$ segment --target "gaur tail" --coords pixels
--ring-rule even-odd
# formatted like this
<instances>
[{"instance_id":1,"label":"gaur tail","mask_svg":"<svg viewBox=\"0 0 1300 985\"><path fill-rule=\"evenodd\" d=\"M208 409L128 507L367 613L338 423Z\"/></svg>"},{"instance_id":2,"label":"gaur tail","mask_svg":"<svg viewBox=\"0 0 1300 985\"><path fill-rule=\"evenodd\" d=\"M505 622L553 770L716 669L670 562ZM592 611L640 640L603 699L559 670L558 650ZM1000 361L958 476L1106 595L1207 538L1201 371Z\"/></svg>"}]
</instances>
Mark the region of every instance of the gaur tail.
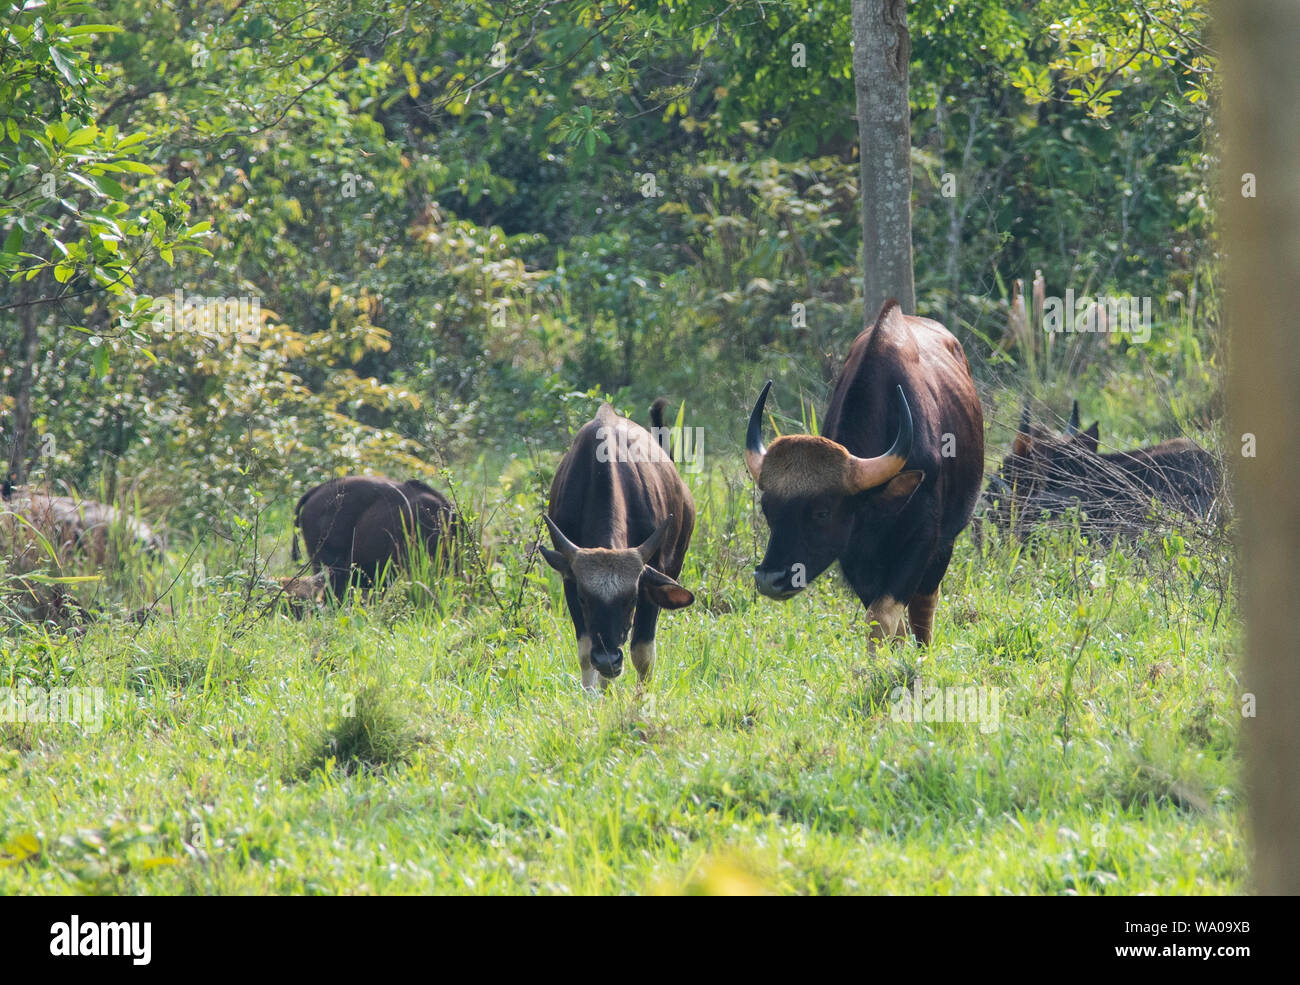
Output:
<instances>
[{"instance_id":1,"label":"gaur tail","mask_svg":"<svg viewBox=\"0 0 1300 985\"><path fill-rule=\"evenodd\" d=\"M294 509L294 529L292 541L291 555L293 562L299 563L301 559L298 534L301 523L300 515L304 504L311 492L307 492L297 502Z\"/></svg>"},{"instance_id":2,"label":"gaur tail","mask_svg":"<svg viewBox=\"0 0 1300 985\"><path fill-rule=\"evenodd\" d=\"M650 409L650 417L652 426L662 428L664 425L664 411L668 404L667 398L660 397L655 400Z\"/></svg>"},{"instance_id":3,"label":"gaur tail","mask_svg":"<svg viewBox=\"0 0 1300 985\"><path fill-rule=\"evenodd\" d=\"M670 438L665 430L664 417L664 412L668 405L668 400L661 396L655 400L650 409L650 417L652 428L658 429L657 436L664 451L670 460L675 460Z\"/></svg>"}]
</instances>

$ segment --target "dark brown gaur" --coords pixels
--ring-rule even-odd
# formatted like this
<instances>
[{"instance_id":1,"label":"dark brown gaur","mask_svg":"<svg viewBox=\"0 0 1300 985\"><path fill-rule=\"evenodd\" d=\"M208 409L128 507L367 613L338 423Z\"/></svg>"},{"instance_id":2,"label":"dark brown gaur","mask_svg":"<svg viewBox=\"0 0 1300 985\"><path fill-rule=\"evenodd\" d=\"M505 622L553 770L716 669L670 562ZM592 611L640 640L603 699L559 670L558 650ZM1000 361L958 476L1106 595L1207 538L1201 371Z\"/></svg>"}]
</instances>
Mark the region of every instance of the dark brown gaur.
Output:
<instances>
[{"instance_id":1,"label":"dark brown gaur","mask_svg":"<svg viewBox=\"0 0 1300 985\"><path fill-rule=\"evenodd\" d=\"M764 449L761 434L763 408L772 384L766 383L750 415L745 452L746 464L761 493L760 505L771 532L766 553L753 575L759 593L781 601L795 596L836 561L868 613L873 640L901 635L904 608L915 637L922 644L930 643L939 586L950 560L955 539L968 524L979 493L983 459L983 412L960 344L943 326L932 320L904 315L892 299L853 344L830 401L822 436L788 435Z\"/></svg>"},{"instance_id":2,"label":"dark brown gaur","mask_svg":"<svg viewBox=\"0 0 1300 985\"><path fill-rule=\"evenodd\" d=\"M400 483L384 477L348 476L329 480L309 490L298 501L294 510L295 528L292 557L299 561L298 534L299 529L314 571L326 573L334 596L341 599L351 583L364 588L375 586L385 572L401 568L408 562L410 545L422 546L430 558L448 558L454 551L460 524L450 500L436 490L415 479Z\"/></svg>"},{"instance_id":3,"label":"dark brown gaur","mask_svg":"<svg viewBox=\"0 0 1300 985\"><path fill-rule=\"evenodd\" d=\"M689 607L694 596L677 582L693 530L695 515L693 502L671 459L645 428L616 414L610 404L602 404L595 417L578 431L552 482L545 521L555 549L540 548L547 563L562 575L566 602L575 630L583 687L605 686L623 671L623 645L631 634L631 658L641 683L650 679L656 658L655 637L659 610ZM662 406L658 404L651 417L662 427Z\"/></svg>"},{"instance_id":4,"label":"dark brown gaur","mask_svg":"<svg viewBox=\"0 0 1300 985\"><path fill-rule=\"evenodd\" d=\"M1011 451L984 491L985 516L998 527L1011 530L1021 539L1038 526L1058 520L1069 510L1078 510L1082 531L1107 543L1117 535L1133 536L1150 527L1189 521L1216 520L1222 501L1222 473L1212 455L1188 438L1178 438L1124 452L1100 453L1098 422L1082 430L1077 399L1063 435L1031 422L1028 405L1023 410Z\"/></svg>"}]
</instances>

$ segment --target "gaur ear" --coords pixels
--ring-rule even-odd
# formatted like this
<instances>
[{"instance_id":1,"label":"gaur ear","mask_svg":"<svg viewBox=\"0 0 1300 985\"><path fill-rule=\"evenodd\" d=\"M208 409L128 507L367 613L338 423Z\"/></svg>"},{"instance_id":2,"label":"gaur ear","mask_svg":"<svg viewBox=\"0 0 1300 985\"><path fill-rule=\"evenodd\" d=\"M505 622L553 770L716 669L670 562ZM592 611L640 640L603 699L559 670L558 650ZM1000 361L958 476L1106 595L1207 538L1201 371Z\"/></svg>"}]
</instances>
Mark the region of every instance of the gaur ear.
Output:
<instances>
[{"instance_id":1,"label":"gaur ear","mask_svg":"<svg viewBox=\"0 0 1300 985\"><path fill-rule=\"evenodd\" d=\"M549 565L566 578L571 578L572 574L571 567L568 559L564 555L559 552L546 547L545 545L539 544L538 546L543 556Z\"/></svg>"},{"instance_id":2,"label":"gaur ear","mask_svg":"<svg viewBox=\"0 0 1300 985\"><path fill-rule=\"evenodd\" d=\"M662 608L671 610L683 608L692 604L694 600L693 594L671 578L654 568L647 566L642 571L640 586L650 600Z\"/></svg>"},{"instance_id":3,"label":"gaur ear","mask_svg":"<svg viewBox=\"0 0 1300 985\"><path fill-rule=\"evenodd\" d=\"M1080 433L1079 438L1080 442L1089 450L1093 452L1097 451L1099 443L1099 422L1094 422L1086 430Z\"/></svg>"},{"instance_id":4,"label":"gaur ear","mask_svg":"<svg viewBox=\"0 0 1300 985\"><path fill-rule=\"evenodd\" d=\"M907 470L901 472L882 487L874 501L877 506L891 513L902 509L919 487L925 476L923 470Z\"/></svg>"}]
</instances>

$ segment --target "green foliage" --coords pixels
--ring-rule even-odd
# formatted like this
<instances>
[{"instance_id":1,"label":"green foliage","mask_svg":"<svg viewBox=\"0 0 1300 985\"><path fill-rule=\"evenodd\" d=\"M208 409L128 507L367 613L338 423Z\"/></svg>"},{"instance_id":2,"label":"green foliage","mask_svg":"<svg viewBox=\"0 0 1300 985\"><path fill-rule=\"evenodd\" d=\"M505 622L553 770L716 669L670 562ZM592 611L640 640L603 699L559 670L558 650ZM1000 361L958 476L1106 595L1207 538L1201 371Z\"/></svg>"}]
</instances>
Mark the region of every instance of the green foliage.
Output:
<instances>
[{"instance_id":1,"label":"green foliage","mask_svg":"<svg viewBox=\"0 0 1300 985\"><path fill-rule=\"evenodd\" d=\"M758 603L746 579L764 535L735 452L757 380L778 379L771 420L783 431L816 431L830 384L862 323L859 175L848 5L830 0L525 3L209 0L170 9L145 0L44 0L0 13L0 455L7 455L28 369L33 425L18 455L36 482L109 500L171 533L166 561L0 572L0 686L103 685L114 698L102 736L0 725L0 889L7 891L703 891L1238 892L1245 883L1230 642L1235 638L1230 554L1220 543L1169 542L1099 559L1064 531L1028 544L963 542L944 590L938 647L923 663L910 651L867 658L857 609L828 585L785 608ZM989 459L1000 458L1026 395L1057 412L1079 397L1113 449L1188 431L1213 447L1221 411L1210 107L1216 84L1203 4L1193 0L911 3L915 269L920 307L958 333L986 398ZM701 519L684 577L698 602L662 620L661 667L651 693L621 684L601 702L575 693L570 636L556 581L529 551L555 464L573 432L605 397L638 419L661 393L706 433L707 470L690 477ZM307 485L357 471L423 478L455 496L470 534L452 575L426 563L384 591L296 623L264 593L268 576L288 571L289 508ZM1151 341L1027 338L1006 327L1011 285L1041 269L1049 294L1152 296L1156 311ZM1007 687L1007 725L999 734L890 721L888 695L920 677ZM1113 607L1085 574L1103 562ZM34 362L18 326L36 330Z\"/></svg>"},{"instance_id":2,"label":"green foliage","mask_svg":"<svg viewBox=\"0 0 1300 985\"><path fill-rule=\"evenodd\" d=\"M84 50L100 39L121 31L121 26L93 21L98 10L89 3L52 1L10 5L0 21L0 216L0 279L10 283L34 281L51 294L38 298L29 292L0 294L0 310L102 291L117 298L132 298L136 269L155 256L170 265L177 251L205 252L201 242L210 222L188 223L189 206L182 197L161 191L154 180L154 168L144 159L150 150L147 132L131 131L101 120L99 108L110 94L106 71Z\"/></svg>"},{"instance_id":3,"label":"green foliage","mask_svg":"<svg viewBox=\"0 0 1300 985\"><path fill-rule=\"evenodd\" d=\"M435 465L553 434L555 395L596 386L644 404L660 392L692 394L701 413L731 407L750 385L733 368L788 356L788 383L819 399L861 321L857 164L846 6L813 2L755 5L581 3L572 8L418 3L398 17L383 7L260 1L187 19L134 0L116 0L89 26L87 8L62 4L11 10L5 37L9 116L21 139L0 142L11 184L60 168L62 197L6 196L0 218L10 276L39 278L8 304L38 302L42 356L36 379L37 433L56 438L55 475L81 485L119 474L158 476L178 498L216 508L225 489L250 510L249 477L257 476L263 496L285 495L312 473ZM1202 92L1213 76L1200 6L1178 0L1130 7L1055 3L912 6L917 272L921 305L957 329L979 371L1004 376L999 350L1007 285L1041 267L1050 288L1189 299L1213 281ZM268 328L257 345L159 335L153 299L183 296L256 299ZM16 346L1 334L4 412L15 408ZM1207 327L1194 323L1176 339L1208 348ZM956 196L941 193L944 175L954 176Z\"/></svg>"}]
</instances>

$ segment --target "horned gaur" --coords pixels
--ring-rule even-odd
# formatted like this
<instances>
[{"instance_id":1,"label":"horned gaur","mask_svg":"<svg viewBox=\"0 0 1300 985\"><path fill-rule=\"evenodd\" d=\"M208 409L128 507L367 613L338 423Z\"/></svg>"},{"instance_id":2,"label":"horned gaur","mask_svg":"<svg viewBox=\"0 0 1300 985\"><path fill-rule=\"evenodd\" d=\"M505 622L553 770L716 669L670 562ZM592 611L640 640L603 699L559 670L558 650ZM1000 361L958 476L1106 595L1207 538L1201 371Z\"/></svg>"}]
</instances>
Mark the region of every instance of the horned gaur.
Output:
<instances>
[{"instance_id":1,"label":"horned gaur","mask_svg":"<svg viewBox=\"0 0 1300 985\"><path fill-rule=\"evenodd\" d=\"M1133 535L1164 520L1203 520L1215 518L1221 503L1222 475L1212 455L1188 438L1178 438L1124 452L1100 453L1098 422L1081 430L1077 400L1063 435L1032 422L1026 405L1010 452L985 490L986 514L995 524L1022 537L1044 520L1058 518L1071 509L1078 509L1082 530L1105 541L1118 534Z\"/></svg>"},{"instance_id":2,"label":"horned gaur","mask_svg":"<svg viewBox=\"0 0 1300 985\"><path fill-rule=\"evenodd\" d=\"M163 539L145 523L111 506L92 500L73 496L55 495L34 486L16 484L13 473L0 486L0 548L33 559L45 551L33 539L33 530L45 539L61 559L74 551L85 556L100 567L112 560L115 548L131 544L150 556L159 557L164 551Z\"/></svg>"},{"instance_id":3,"label":"horned gaur","mask_svg":"<svg viewBox=\"0 0 1300 985\"><path fill-rule=\"evenodd\" d=\"M298 529L302 536L313 571L326 573L334 596L341 599L351 582L361 587L373 587L386 570L396 569L407 563L411 544L422 546L431 558L445 558L454 551L454 539L461 526L451 503L442 493L415 479L400 483L380 476L348 476L329 480L311 489L300 498L295 507L294 561L299 560Z\"/></svg>"},{"instance_id":4,"label":"horned gaur","mask_svg":"<svg viewBox=\"0 0 1300 985\"><path fill-rule=\"evenodd\" d=\"M771 532L766 554L754 573L756 587L764 596L784 600L795 596L836 560L872 623L871 641L904 635L903 611L919 644L931 642L939 587L951 557L956 537L968 523L980 491L983 460L982 408L960 343L938 322L904 314L892 299L854 342L832 394L822 436L792 435L779 437L765 450L762 441L762 415L772 381L765 385L750 415L745 460L761 494L760 505Z\"/></svg>"},{"instance_id":5,"label":"horned gaur","mask_svg":"<svg viewBox=\"0 0 1300 985\"><path fill-rule=\"evenodd\" d=\"M656 659L655 638L659 610L684 608L693 602L693 594L677 582L693 530L695 517L693 500L667 453L645 428L617 414L607 402L577 433L553 480L545 519L555 550L540 547L547 563L562 575L565 598L576 634L582 685L589 689L606 686L623 671L623 647L631 632L631 660L642 683L651 677ZM651 418L662 421L662 407L658 405Z\"/></svg>"}]
</instances>

